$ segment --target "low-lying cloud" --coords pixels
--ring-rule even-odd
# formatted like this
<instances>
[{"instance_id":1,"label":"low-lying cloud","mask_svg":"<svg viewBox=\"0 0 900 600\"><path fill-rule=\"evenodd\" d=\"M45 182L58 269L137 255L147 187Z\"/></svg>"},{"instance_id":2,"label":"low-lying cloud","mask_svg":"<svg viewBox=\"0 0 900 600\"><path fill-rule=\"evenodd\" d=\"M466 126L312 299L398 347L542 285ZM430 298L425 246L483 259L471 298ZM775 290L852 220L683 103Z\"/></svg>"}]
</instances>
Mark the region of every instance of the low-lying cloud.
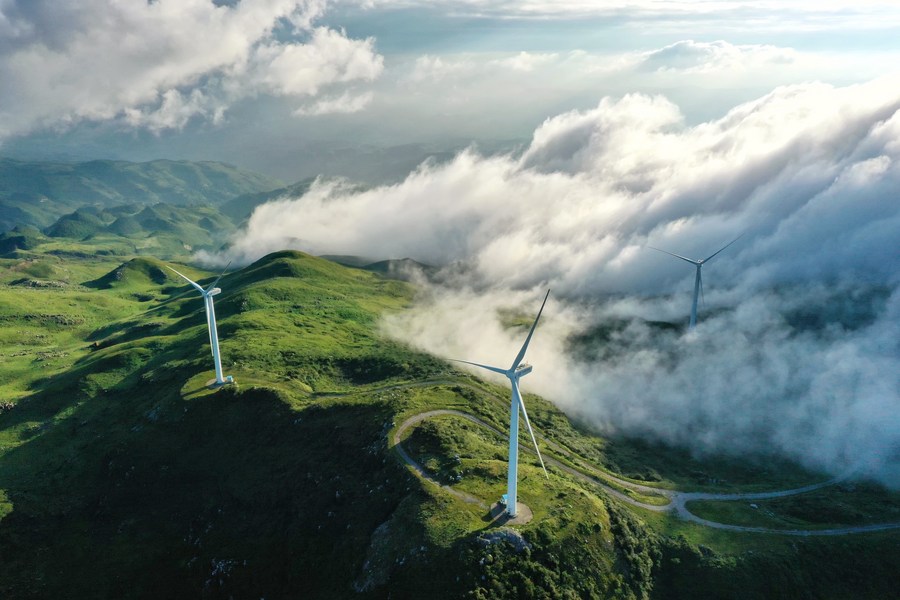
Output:
<instances>
[{"instance_id":1,"label":"low-lying cloud","mask_svg":"<svg viewBox=\"0 0 900 600\"><path fill-rule=\"evenodd\" d=\"M429 286L417 308L386 321L387 332L435 354L502 365L513 358L523 332L501 327L497 310L513 306L532 313L547 286L555 291L528 358L537 368L524 384L601 429L651 437L709 452L773 451L833 473L856 468L900 487L900 288L900 201L900 87L895 77L843 88L813 83L778 88L760 99L737 106L720 119L688 126L677 107L664 97L639 95L602 99L595 109L565 113L546 120L535 132L529 146L516 155L485 157L468 150L446 164L424 164L401 183L361 191L339 182L319 181L303 198L285 199L259 207L232 246L229 256L245 262L286 246L316 253L411 258L442 266L445 285ZM659 324L687 322L693 267L646 247L651 245L696 258L705 257L742 233L741 240L704 267L705 306L695 333Z\"/></svg>"}]
</instances>

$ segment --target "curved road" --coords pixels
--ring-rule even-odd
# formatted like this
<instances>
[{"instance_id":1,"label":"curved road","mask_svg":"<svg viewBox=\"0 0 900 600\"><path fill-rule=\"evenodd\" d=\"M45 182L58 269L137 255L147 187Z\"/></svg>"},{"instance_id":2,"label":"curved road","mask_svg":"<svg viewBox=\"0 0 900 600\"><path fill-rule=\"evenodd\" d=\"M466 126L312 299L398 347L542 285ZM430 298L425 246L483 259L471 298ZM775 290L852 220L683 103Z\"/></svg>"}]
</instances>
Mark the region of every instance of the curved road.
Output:
<instances>
[{"instance_id":1,"label":"curved road","mask_svg":"<svg viewBox=\"0 0 900 600\"><path fill-rule=\"evenodd\" d=\"M832 536L900 529L900 523L886 523L843 527L827 529L782 529L725 524L702 518L692 513L686 506L688 502L705 500L712 501L758 500L784 497L805 493L836 484L847 477L840 477L795 489L766 492L730 493L684 492L659 488L622 479L608 472L602 471L602 480L573 468L551 457L544 457L547 464L552 465L564 472L598 487L608 494L631 505L655 512L673 511L679 518L712 528L736 532L766 533L794 536ZM408 418L397 427L392 438L393 446L404 461L412 467L418 476L433 483L452 495L466 502L487 508L487 503L472 495L442 484L431 475L402 448L400 438L407 429L429 418L442 415L451 415L463 418L488 429L503 438L507 435L476 416L461 411L448 409L438 409L417 414ZM484 394L505 405L506 401L481 387L462 381L442 378L395 384L366 390L370 393L401 389L447 385L459 386ZM611 486L607 482L641 493L662 496L669 500L663 505L644 503ZM536 433L536 437L560 454L572 456L572 452ZM312 394L317 397L335 397L348 395L348 392L320 392ZM535 453L529 447L522 447L525 451Z\"/></svg>"},{"instance_id":2,"label":"curved road","mask_svg":"<svg viewBox=\"0 0 900 600\"><path fill-rule=\"evenodd\" d=\"M784 497L809 492L838 483L843 477L794 489L768 492L718 494L702 492L682 492L657 488L628 481L605 472L603 478L621 487L644 493L649 493L666 497L670 501L663 505L648 504L635 499L599 479L571 467L549 456L544 456L545 463L602 489L608 494L634 506L657 512L672 511L682 519L713 528L737 532L768 533L795 536L831 536L900 529L900 523L889 523L843 527L828 529L782 529L725 524L705 519L691 513L686 504L692 501L708 500L713 501L757 500ZM466 419L485 428L503 438L506 434L476 416L461 411L448 409L437 409L410 416L396 428L392 437L393 446L404 461L411 466L420 477L437 485L449 493L467 502L486 508L488 504L476 497L442 484L431 475L402 448L401 435L410 428L430 418L443 415L450 415ZM445 381L432 381L391 386L390 389L405 387L424 387L430 385L451 384L475 388L459 382ZM565 454L571 454L553 443L555 451ZM529 448L522 448L529 452L534 452Z\"/></svg>"}]
</instances>

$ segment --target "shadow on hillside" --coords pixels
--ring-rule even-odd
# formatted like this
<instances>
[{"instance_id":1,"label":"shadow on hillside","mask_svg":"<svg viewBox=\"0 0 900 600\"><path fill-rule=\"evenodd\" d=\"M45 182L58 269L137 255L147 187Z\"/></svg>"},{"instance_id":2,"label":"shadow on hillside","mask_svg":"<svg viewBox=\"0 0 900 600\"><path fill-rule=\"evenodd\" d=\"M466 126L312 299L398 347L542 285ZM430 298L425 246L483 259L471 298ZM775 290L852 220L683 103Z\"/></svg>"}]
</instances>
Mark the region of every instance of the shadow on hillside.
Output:
<instances>
[{"instance_id":1,"label":"shadow on hillside","mask_svg":"<svg viewBox=\"0 0 900 600\"><path fill-rule=\"evenodd\" d=\"M183 401L176 386L140 387L91 399L31 440L0 458L0 478L14 508L0 525L0 547L10 551L0 568L0 591L4 597L243 597L299 597L317 594L360 568L373 530L390 516L409 489L409 476L385 451L385 433L393 414L385 404L332 402L295 411L269 390L225 388L192 401ZM49 398L40 398L34 406L56 404ZM173 379L184 380L188 374L183 370L174 372Z\"/></svg>"}]
</instances>

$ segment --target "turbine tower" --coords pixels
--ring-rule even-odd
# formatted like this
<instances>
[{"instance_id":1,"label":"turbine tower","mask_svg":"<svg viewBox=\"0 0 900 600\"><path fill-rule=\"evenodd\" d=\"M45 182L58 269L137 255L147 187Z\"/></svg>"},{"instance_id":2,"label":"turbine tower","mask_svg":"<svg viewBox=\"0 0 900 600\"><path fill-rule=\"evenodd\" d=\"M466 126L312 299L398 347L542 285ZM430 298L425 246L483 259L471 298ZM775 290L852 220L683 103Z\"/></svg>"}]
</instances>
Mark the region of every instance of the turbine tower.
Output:
<instances>
[{"instance_id":1,"label":"turbine tower","mask_svg":"<svg viewBox=\"0 0 900 600\"><path fill-rule=\"evenodd\" d=\"M455 361L479 367L505 376L510 380L511 390L509 448L508 487L506 497L506 509L510 518L516 517L517 491L518 443L518 423L519 409L521 411L545 475L549 478L535 438L519 388L519 379L532 371L532 366L522 362L529 344L549 295L548 290L535 320L523 345L510 368L505 369L462 360Z\"/></svg>"},{"instance_id":2,"label":"turbine tower","mask_svg":"<svg viewBox=\"0 0 900 600\"><path fill-rule=\"evenodd\" d=\"M693 329L696 325L697 317L698 298L702 290L702 281L701 270L702 266L718 254L737 241L744 234L742 234L706 258L698 260L694 260L662 249L649 246L650 248L680 259L692 264L696 268L692 305L690 318L689 329Z\"/></svg>"},{"instance_id":3,"label":"turbine tower","mask_svg":"<svg viewBox=\"0 0 900 600\"><path fill-rule=\"evenodd\" d=\"M171 267L167 267L184 279L203 295L204 305L206 314L211 350L214 362L215 374L215 385L222 385L233 382L233 377L229 375L223 378L217 332L213 298L217 294L221 293L221 288L215 287L231 263L229 262L225 269L213 283L205 289L178 271Z\"/></svg>"}]
</instances>

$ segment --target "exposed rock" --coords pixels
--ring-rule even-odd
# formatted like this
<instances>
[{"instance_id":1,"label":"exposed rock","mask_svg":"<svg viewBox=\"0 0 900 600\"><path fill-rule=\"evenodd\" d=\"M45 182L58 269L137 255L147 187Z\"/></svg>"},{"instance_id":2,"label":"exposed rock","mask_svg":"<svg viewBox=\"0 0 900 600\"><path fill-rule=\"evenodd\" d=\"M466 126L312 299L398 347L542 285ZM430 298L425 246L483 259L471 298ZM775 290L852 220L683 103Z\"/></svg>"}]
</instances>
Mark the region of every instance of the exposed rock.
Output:
<instances>
[{"instance_id":1,"label":"exposed rock","mask_svg":"<svg viewBox=\"0 0 900 600\"><path fill-rule=\"evenodd\" d=\"M372 534L366 558L363 564L361 573L353 583L354 590L361 593L370 591L387 583L395 562L392 558L390 551L390 519L380 525Z\"/></svg>"},{"instance_id":2,"label":"exposed rock","mask_svg":"<svg viewBox=\"0 0 900 600\"><path fill-rule=\"evenodd\" d=\"M487 546L502 542L508 542L515 550L518 553L531 548L530 544L515 530L507 527L503 527L486 532L480 535L476 538L476 542L483 546Z\"/></svg>"}]
</instances>

